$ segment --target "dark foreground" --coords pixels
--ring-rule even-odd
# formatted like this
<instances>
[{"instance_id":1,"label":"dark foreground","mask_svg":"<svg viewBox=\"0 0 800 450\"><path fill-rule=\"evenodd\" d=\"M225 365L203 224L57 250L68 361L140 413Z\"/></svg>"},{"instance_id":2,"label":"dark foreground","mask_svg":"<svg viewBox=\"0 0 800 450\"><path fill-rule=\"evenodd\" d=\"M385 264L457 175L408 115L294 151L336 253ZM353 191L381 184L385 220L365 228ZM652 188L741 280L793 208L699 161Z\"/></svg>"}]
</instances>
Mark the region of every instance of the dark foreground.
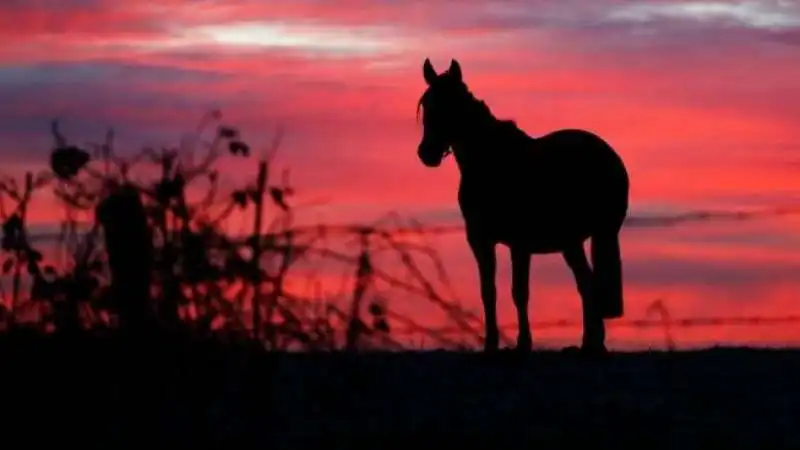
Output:
<instances>
[{"instance_id":1,"label":"dark foreground","mask_svg":"<svg viewBox=\"0 0 800 450\"><path fill-rule=\"evenodd\" d=\"M242 345L234 347L206 342L124 345L113 339L18 337L0 336L3 441L30 448L50 441L59 445L95 445L113 449L133 444L229 448L244 446L262 448L396 448L438 444L461 448L515 448L519 447L560 448L582 444L601 449L633 443L637 448L800 448L800 350L718 349L698 352L617 354L604 361L588 361L557 353L537 353L521 358L505 354L489 357L479 354L434 352L385 354L268 354Z\"/></svg>"}]
</instances>

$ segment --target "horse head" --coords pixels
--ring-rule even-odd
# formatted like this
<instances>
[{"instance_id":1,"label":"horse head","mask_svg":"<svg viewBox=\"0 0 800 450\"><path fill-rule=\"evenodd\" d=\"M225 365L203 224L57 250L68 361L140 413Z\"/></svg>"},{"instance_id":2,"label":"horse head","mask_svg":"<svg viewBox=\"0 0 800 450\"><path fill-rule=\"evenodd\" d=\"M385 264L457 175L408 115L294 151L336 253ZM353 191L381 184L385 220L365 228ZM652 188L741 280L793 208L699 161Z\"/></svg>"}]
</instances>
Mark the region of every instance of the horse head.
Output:
<instances>
[{"instance_id":1,"label":"horse head","mask_svg":"<svg viewBox=\"0 0 800 450\"><path fill-rule=\"evenodd\" d=\"M423 66L423 77L428 87L418 102L417 109L418 118L420 107L423 111L423 135L418 147L418 156L421 162L428 167L438 167L446 155L451 152L455 131L464 100L469 98L469 91L463 80L460 65L456 60L451 60L451 64L447 71L437 74L429 59L425 59Z\"/></svg>"}]
</instances>

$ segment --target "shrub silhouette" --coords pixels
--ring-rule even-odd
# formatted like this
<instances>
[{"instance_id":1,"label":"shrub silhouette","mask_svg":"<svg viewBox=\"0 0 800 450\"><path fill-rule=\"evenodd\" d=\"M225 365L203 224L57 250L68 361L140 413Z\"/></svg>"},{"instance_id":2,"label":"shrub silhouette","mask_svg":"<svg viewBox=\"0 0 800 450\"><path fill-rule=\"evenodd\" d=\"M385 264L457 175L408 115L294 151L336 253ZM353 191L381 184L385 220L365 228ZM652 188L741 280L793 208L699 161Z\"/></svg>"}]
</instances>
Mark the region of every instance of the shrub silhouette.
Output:
<instances>
[{"instance_id":1,"label":"shrub silhouette","mask_svg":"<svg viewBox=\"0 0 800 450\"><path fill-rule=\"evenodd\" d=\"M5 302L0 309L0 327L7 329L31 328L38 331L67 333L121 329L136 334L155 330L231 340L256 339L270 349L351 350L379 347L397 348L404 346L394 335L398 330L424 336L427 341L447 347L469 348L479 341L480 318L464 309L446 289L447 279L435 251L423 241L425 230L392 214L373 224L295 226L294 189L284 171L282 178L273 176L274 156L283 136L278 132L269 148L258 158L256 180L224 190L216 165L223 158L252 158L255 154L238 129L221 122L222 114L214 110L203 117L197 129L176 148L145 149L126 158L116 154L113 129L108 131L103 142L79 146L69 141L54 121L50 130L54 142L48 170L26 174L22 185L13 177L0 178L0 214L3 218L2 271L12 290L0 292ZM64 213L53 249L40 247L38 236L29 237L28 208L43 190L50 190ZM458 339L442 335L389 308L392 291L405 298L417 297L434 304L463 334ZM345 281L351 292L321 293L316 276L333 265L345 268ZM252 229L244 234L224 231L228 220L239 213L253 214ZM307 280L311 294L297 291L298 280ZM384 269L382 261L390 257L396 261L393 270ZM355 243L342 248L336 240ZM15 208L5 210L9 199ZM419 264L433 264L430 271Z\"/></svg>"}]
</instances>

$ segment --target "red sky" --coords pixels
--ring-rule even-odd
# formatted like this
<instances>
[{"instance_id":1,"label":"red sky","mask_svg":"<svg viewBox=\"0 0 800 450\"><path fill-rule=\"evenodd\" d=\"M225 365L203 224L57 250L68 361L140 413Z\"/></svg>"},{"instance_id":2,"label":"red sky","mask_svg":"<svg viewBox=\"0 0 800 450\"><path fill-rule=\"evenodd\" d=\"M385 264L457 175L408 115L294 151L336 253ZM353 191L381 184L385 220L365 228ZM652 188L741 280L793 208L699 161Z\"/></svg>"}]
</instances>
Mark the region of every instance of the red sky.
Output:
<instances>
[{"instance_id":1,"label":"red sky","mask_svg":"<svg viewBox=\"0 0 800 450\"><path fill-rule=\"evenodd\" d=\"M415 103L425 87L420 66L426 56L442 71L453 57L460 61L469 87L502 118L512 118L533 136L564 127L587 128L606 138L622 154L631 175L633 215L676 214L689 211L773 208L800 202L800 143L800 4L794 1L516 0L403 1L329 0L211 1L11 0L0 4L0 152L9 175L45 162L49 149L48 120L60 116L68 135L100 139L107 126L115 126L125 152L152 143L174 144L208 109L217 107L256 144L267 142L276 126L287 130L279 162L290 169L301 200L331 199L330 205L313 210L314 216L336 221L372 220L391 210L418 220L460 222L455 203L457 172L451 161L436 171L421 166L414 153L421 134L414 117ZM674 316L800 315L800 218L784 216L752 221L709 221L677 227L627 228L623 239L629 319L642 318L653 299L664 298ZM578 317L579 301L568 271L557 255L533 259L531 315L534 321ZM479 312L474 266L461 234L436 240L464 302ZM679 340L706 343L800 341L796 328L750 328L678 331ZM506 263L501 264L499 279L501 317L513 324ZM612 341L651 339L626 331L613 331ZM225 167L229 178L252 169L242 162ZM42 209L34 214L42 221L54 220Z\"/></svg>"}]
</instances>

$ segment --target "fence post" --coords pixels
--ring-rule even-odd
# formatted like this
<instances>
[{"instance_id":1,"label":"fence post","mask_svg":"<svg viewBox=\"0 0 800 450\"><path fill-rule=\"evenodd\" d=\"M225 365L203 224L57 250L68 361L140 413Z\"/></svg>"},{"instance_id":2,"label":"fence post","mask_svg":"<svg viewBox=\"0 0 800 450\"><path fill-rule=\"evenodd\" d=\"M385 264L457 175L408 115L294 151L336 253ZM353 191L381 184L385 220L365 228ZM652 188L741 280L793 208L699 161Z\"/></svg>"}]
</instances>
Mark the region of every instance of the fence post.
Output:
<instances>
[{"instance_id":1,"label":"fence post","mask_svg":"<svg viewBox=\"0 0 800 450\"><path fill-rule=\"evenodd\" d=\"M150 302L150 291L152 282L153 250L152 231L148 225L145 210L138 192L134 186L122 185L106 196L96 208L96 218L103 228L107 255L111 276L111 294L120 323L120 329L137 333L145 332L155 324Z\"/></svg>"}]
</instances>

